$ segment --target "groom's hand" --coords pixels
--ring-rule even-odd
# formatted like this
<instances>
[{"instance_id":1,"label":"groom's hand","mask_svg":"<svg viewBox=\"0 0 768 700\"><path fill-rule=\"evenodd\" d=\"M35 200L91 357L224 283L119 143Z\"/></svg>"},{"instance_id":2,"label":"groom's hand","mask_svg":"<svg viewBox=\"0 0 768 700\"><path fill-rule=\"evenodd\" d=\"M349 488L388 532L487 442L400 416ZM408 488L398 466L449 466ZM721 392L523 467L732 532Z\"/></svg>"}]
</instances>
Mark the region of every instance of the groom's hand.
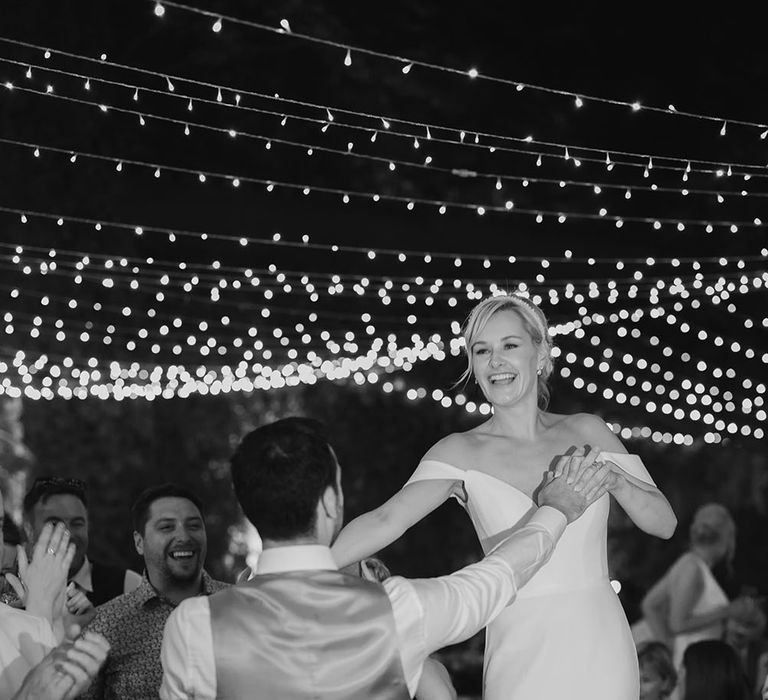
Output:
<instances>
[{"instance_id":1,"label":"groom's hand","mask_svg":"<svg viewBox=\"0 0 768 700\"><path fill-rule=\"evenodd\" d=\"M587 491L577 490L575 486L582 486L582 483L568 484L568 475L572 470L577 469L584 456L577 455L561 457L555 470L560 476L555 477L551 471L547 473L544 484L538 492L538 506L548 505L562 511L569 524L582 515L590 503L587 497Z\"/></svg>"}]
</instances>

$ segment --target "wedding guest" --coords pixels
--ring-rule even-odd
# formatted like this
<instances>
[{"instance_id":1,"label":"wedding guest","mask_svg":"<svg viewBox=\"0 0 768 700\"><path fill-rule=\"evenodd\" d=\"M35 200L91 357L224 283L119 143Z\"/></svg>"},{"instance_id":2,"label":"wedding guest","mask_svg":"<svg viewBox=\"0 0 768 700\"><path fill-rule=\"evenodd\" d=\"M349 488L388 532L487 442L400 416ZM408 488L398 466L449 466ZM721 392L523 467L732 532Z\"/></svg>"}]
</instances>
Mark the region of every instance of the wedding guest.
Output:
<instances>
[{"instance_id":1,"label":"wedding guest","mask_svg":"<svg viewBox=\"0 0 768 700\"><path fill-rule=\"evenodd\" d=\"M640 700L663 700L671 696L677 682L677 674L673 665L670 650L661 642L652 641L642 644L638 649L638 659L640 674Z\"/></svg>"},{"instance_id":2,"label":"wedding guest","mask_svg":"<svg viewBox=\"0 0 768 700\"><path fill-rule=\"evenodd\" d=\"M383 585L340 572L328 548L342 527L344 495L341 486L341 470L334 452L315 422L292 418L258 428L244 437L231 462L235 492L244 512L264 541L253 579L209 597L186 600L169 616L162 646L163 681L160 693L161 700L258 697L274 699L294 697L405 699L415 694L425 659L436 650L470 637L514 600L518 591L547 560L567 523L579 517L590 503L586 495L598 489L601 475L596 467L587 468L581 480L569 486L565 477L545 480L528 520L481 561L447 577L417 580L391 577ZM570 466L582 458L562 458Z\"/></svg>"},{"instance_id":3,"label":"wedding guest","mask_svg":"<svg viewBox=\"0 0 768 700\"><path fill-rule=\"evenodd\" d=\"M13 698L22 685L29 671L41 663L48 652L56 646L58 641L55 630L61 622L63 594L68 570L75 552L75 547L70 542L69 534L62 523L55 525L48 523L43 527L33 550L32 560L28 562L22 551L19 556L18 579L12 574L7 575L18 590L26 609L20 610L0 603L0 698ZM4 503L0 492L0 520L4 520ZM0 547L5 543L0 529Z\"/></svg>"},{"instance_id":4,"label":"wedding guest","mask_svg":"<svg viewBox=\"0 0 768 700\"><path fill-rule=\"evenodd\" d=\"M731 603L712 572L712 567L724 561L728 567L734 556L736 543L736 526L728 510L720 504L711 503L698 508L690 527L690 547L646 595L642 604L643 613L654 638L672 645L674 665L679 669L686 646L696 641L722 638L726 619L744 608L752 607L748 599L742 597Z\"/></svg>"},{"instance_id":5,"label":"wedding guest","mask_svg":"<svg viewBox=\"0 0 768 700\"><path fill-rule=\"evenodd\" d=\"M724 639L736 652L750 686L758 697L768 668L768 643L763 636L766 628L766 617L763 611L756 606L738 611L728 618L726 622Z\"/></svg>"},{"instance_id":6,"label":"wedding guest","mask_svg":"<svg viewBox=\"0 0 768 700\"><path fill-rule=\"evenodd\" d=\"M681 673L679 678L680 700L750 700L750 694L747 682L736 654L730 646L721 640L705 640L690 644L684 652Z\"/></svg>"},{"instance_id":7,"label":"wedding guest","mask_svg":"<svg viewBox=\"0 0 768 700\"><path fill-rule=\"evenodd\" d=\"M137 499L132 508L135 548L145 563L145 574L139 587L100 606L87 629L104 635L112 648L101 671L85 697L90 698L128 699L157 697L162 678L160 652L164 626L170 614L182 601L195 596L206 596L222 589L228 585L212 579L203 569L207 551L207 540L202 503L195 494L183 487L173 484L165 484L147 489Z\"/></svg>"},{"instance_id":8,"label":"wedding guest","mask_svg":"<svg viewBox=\"0 0 768 700\"><path fill-rule=\"evenodd\" d=\"M78 479L54 477L37 478L24 498L23 507L27 533L32 544L36 541L44 525L49 522L63 522L71 534L71 541L76 545L76 551L69 575L69 580L85 593L95 607L119 595L132 591L141 583L140 574L125 568L108 566L88 559L89 531L88 502L85 483Z\"/></svg>"},{"instance_id":9,"label":"wedding guest","mask_svg":"<svg viewBox=\"0 0 768 700\"><path fill-rule=\"evenodd\" d=\"M66 638L46 655L41 662L28 673L17 693L13 696L12 700L75 700L87 689L106 658L110 646L101 635L89 632L81 633L79 626L74 625L67 632Z\"/></svg>"}]
</instances>

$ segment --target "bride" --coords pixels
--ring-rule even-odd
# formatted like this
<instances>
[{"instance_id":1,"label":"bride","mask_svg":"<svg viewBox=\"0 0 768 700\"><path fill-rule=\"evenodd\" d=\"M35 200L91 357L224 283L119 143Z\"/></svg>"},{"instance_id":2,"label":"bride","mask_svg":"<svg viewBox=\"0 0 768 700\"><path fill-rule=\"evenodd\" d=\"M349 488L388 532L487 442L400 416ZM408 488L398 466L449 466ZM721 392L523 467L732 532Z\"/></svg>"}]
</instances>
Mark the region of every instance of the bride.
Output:
<instances>
[{"instance_id":1,"label":"bride","mask_svg":"<svg viewBox=\"0 0 768 700\"><path fill-rule=\"evenodd\" d=\"M601 419L589 414L558 415L545 411L549 391L546 382L553 369L551 341L543 312L525 297L505 295L485 299L471 311L464 332L468 361L465 377L473 378L495 410L488 420L467 432L450 434L429 449L407 484L382 506L349 522L332 547L338 565L344 566L370 556L400 537L404 532L450 497L456 497L468 512L486 553L528 518L544 476L560 455L583 451L582 469L597 461L610 466L604 486L641 530L662 538L670 538L676 526L675 514L638 457L629 453ZM626 617L608 579L606 540L609 498L603 495L565 533L549 562L534 576L517 597L487 628L483 686L485 700L533 700L563 698L574 700L636 700L639 692L636 654Z\"/></svg>"}]
</instances>

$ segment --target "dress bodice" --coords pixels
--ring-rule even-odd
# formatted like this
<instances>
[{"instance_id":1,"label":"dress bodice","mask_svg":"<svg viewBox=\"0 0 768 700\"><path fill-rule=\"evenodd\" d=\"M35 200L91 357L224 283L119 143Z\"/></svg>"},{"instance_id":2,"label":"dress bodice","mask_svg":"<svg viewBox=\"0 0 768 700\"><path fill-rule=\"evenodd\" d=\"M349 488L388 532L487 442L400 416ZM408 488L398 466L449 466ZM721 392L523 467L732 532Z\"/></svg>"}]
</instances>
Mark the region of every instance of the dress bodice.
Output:
<instances>
[{"instance_id":1,"label":"dress bodice","mask_svg":"<svg viewBox=\"0 0 768 700\"><path fill-rule=\"evenodd\" d=\"M507 482L487 473L471 469L464 470L441 461L423 460L408 483L431 479L462 480L467 498L462 504L469 514L483 549L487 553L510 534L525 524L537 506L529 496ZM572 590L591 585L606 578L608 574L606 546L606 529L610 503L608 495L604 495L589 507L581 517L567 527L548 563L542 567L518 594L521 599L565 590ZM641 461L636 455L603 452L603 457L615 463L629 474L647 483L653 483Z\"/></svg>"}]
</instances>

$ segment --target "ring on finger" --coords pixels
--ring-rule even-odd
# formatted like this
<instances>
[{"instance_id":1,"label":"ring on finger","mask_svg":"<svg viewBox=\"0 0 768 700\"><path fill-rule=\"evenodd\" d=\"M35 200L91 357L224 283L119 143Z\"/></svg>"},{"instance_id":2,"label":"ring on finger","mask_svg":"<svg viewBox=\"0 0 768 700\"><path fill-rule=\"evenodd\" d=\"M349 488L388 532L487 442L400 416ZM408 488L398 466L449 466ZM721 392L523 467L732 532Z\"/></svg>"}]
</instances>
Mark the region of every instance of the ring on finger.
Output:
<instances>
[{"instance_id":1,"label":"ring on finger","mask_svg":"<svg viewBox=\"0 0 768 700\"><path fill-rule=\"evenodd\" d=\"M57 550L53 547L48 546L50 547L47 548L47 552L52 555L55 555Z\"/></svg>"}]
</instances>

